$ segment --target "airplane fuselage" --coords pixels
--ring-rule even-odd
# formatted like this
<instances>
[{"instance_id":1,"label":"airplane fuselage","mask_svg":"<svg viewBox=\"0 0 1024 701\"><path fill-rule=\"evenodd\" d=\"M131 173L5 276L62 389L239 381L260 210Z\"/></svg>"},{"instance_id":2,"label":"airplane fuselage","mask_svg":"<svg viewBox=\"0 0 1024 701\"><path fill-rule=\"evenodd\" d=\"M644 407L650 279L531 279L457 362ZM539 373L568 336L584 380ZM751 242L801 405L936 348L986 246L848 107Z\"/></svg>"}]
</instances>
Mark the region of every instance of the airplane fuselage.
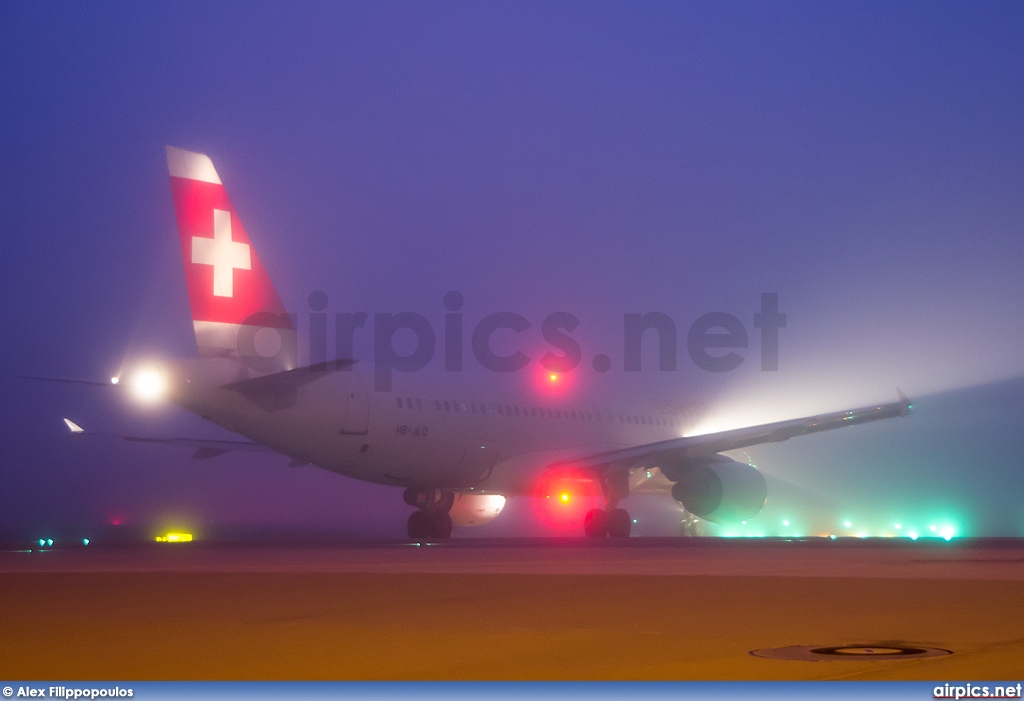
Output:
<instances>
[{"instance_id":1,"label":"airplane fuselage","mask_svg":"<svg viewBox=\"0 0 1024 701\"><path fill-rule=\"evenodd\" d=\"M176 365L173 399L187 409L223 427L291 457L343 475L380 484L460 490L472 488L508 495L532 493L546 467L580 454L595 453L680 436L679 415L612 407L491 394L478 386L465 394L425 380L402 378L391 392L368 391L369 380L358 368L327 374L284 393L248 396L225 387L239 378L240 365L231 359L193 359Z\"/></svg>"}]
</instances>

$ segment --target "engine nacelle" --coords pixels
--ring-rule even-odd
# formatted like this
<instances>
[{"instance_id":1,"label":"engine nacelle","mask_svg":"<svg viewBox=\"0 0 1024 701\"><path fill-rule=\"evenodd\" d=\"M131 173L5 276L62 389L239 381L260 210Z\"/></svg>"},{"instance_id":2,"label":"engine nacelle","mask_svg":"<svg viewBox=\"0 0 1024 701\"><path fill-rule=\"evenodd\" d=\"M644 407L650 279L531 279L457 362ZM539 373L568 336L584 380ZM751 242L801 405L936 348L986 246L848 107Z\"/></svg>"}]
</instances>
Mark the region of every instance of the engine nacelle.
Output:
<instances>
[{"instance_id":1,"label":"engine nacelle","mask_svg":"<svg viewBox=\"0 0 1024 701\"><path fill-rule=\"evenodd\" d=\"M767 494L767 484L762 474L754 467L717 454L665 470L667 476L676 481L671 490L672 496L683 505L686 510L701 518L718 523L733 523L749 519L758 514L765 502Z\"/></svg>"},{"instance_id":2,"label":"engine nacelle","mask_svg":"<svg viewBox=\"0 0 1024 701\"><path fill-rule=\"evenodd\" d=\"M478 526L489 522L499 515L505 504L506 500L505 496L490 494L457 494L449 512L454 526Z\"/></svg>"}]
</instances>

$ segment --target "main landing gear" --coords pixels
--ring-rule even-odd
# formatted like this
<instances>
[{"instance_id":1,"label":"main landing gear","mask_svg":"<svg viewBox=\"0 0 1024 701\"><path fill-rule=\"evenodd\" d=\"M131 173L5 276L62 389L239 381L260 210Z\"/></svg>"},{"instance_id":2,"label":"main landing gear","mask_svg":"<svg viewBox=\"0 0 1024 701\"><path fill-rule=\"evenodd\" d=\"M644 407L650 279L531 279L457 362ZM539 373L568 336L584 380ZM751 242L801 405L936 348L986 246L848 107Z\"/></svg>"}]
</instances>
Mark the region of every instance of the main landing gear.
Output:
<instances>
[{"instance_id":1,"label":"main landing gear","mask_svg":"<svg viewBox=\"0 0 1024 701\"><path fill-rule=\"evenodd\" d=\"M408 505L418 507L409 517L407 524L407 532L410 539L417 540L446 540L452 535L453 523L449 512L454 502L454 493L441 490L420 490L413 488L407 488L403 495L403 499Z\"/></svg>"},{"instance_id":2,"label":"main landing gear","mask_svg":"<svg viewBox=\"0 0 1024 701\"><path fill-rule=\"evenodd\" d=\"M629 494L628 472L623 471L609 472L602 481L602 485L607 505L605 509L596 508L588 511L584 519L584 531L587 537L597 538L601 537L622 538L629 537L631 530L632 520L629 514L625 509L617 508L618 502Z\"/></svg>"},{"instance_id":3,"label":"main landing gear","mask_svg":"<svg viewBox=\"0 0 1024 701\"><path fill-rule=\"evenodd\" d=\"M596 508L589 511L584 518L584 530L587 537L599 537L626 538L630 536L632 522L629 514L626 510L617 508L610 510Z\"/></svg>"}]
</instances>

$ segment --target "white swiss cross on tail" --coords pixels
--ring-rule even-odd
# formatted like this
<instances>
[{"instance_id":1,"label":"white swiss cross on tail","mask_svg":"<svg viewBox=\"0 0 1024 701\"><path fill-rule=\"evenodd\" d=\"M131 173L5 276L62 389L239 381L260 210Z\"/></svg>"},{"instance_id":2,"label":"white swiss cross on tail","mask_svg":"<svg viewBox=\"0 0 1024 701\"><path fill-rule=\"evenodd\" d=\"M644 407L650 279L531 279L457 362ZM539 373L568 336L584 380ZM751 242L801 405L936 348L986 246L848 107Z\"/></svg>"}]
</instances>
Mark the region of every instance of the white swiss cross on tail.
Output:
<instances>
[{"instance_id":1,"label":"white swiss cross on tail","mask_svg":"<svg viewBox=\"0 0 1024 701\"><path fill-rule=\"evenodd\" d=\"M192 262L198 264L212 265L214 269L213 284L213 295L221 297L233 297L233 273L235 269L251 270L250 245L231 241L231 214L227 211L216 209L213 211L214 221L214 238L192 237Z\"/></svg>"}]
</instances>

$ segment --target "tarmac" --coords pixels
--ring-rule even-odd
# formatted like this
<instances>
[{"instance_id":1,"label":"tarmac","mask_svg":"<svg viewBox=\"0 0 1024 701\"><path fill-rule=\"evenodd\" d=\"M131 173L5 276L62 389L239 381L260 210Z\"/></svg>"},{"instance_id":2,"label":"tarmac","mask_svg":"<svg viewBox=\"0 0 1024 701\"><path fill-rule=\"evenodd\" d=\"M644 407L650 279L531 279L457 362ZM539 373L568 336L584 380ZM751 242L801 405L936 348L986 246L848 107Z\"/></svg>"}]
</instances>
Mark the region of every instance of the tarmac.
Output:
<instances>
[{"instance_id":1,"label":"tarmac","mask_svg":"<svg viewBox=\"0 0 1024 701\"><path fill-rule=\"evenodd\" d=\"M1024 540L979 540L634 538L627 541L454 539L443 544L363 543L265 545L189 543L43 549L11 546L0 554L0 677L8 679L71 680L634 680L1024 680ZM780 659L752 654L797 646L892 650L907 647L935 650L932 657L851 654L805 659Z\"/></svg>"}]
</instances>

